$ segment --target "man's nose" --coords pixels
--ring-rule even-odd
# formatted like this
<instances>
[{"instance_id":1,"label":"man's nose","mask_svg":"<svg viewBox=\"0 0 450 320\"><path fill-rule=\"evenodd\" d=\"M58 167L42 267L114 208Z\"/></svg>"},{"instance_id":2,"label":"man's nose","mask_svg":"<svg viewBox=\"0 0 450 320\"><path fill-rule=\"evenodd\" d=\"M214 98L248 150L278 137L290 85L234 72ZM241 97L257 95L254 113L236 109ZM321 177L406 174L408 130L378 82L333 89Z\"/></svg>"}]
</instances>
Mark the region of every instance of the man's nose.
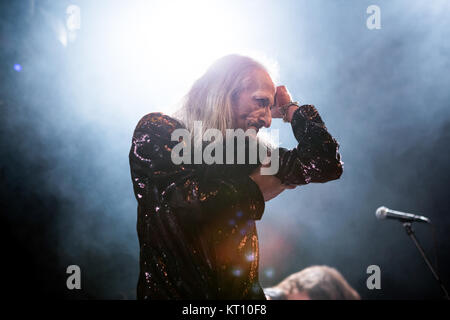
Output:
<instances>
[{"instance_id":1,"label":"man's nose","mask_svg":"<svg viewBox=\"0 0 450 320\"><path fill-rule=\"evenodd\" d=\"M271 115L271 111L270 107L266 107L264 113L265 114L262 114L259 120L264 127L269 128L271 124L272 117Z\"/></svg>"}]
</instances>

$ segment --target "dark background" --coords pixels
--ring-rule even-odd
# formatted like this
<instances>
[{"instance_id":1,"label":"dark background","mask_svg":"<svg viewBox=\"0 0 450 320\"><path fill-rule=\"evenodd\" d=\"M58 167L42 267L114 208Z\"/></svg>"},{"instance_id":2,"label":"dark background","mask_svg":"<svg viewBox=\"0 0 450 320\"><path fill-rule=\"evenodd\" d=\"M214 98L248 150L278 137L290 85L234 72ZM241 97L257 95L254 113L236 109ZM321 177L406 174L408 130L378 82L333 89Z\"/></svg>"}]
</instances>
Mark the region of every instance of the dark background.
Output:
<instances>
[{"instance_id":1,"label":"dark background","mask_svg":"<svg viewBox=\"0 0 450 320\"><path fill-rule=\"evenodd\" d=\"M260 281L265 286L274 285L290 274L311 265L324 264L337 268L364 299L440 299L441 292L413 244L397 221L377 221L373 212L381 205L430 217L436 226L440 272L445 284L450 285L449 205L450 81L450 8L447 1L432 1L413 4L409 1L336 1L226 2L228 11L221 16L227 42L222 45L232 52L236 43L265 54L279 63L279 82L286 85L296 100L316 105L331 132L341 144L344 173L340 180L321 185L310 185L287 191L267 204L263 219L258 224L261 253ZM201 19L211 14L201 5L193 10L200 18L193 18L200 26L197 33L188 34L195 45L186 47L184 25L176 25L177 4L172 6L173 13L161 18L168 23L154 25L140 41L146 44L135 47L132 14L142 2L88 1L1 1L0 6L0 193L2 225L2 283L8 296L15 298L31 295L37 298L134 299L138 268L138 247L136 231L136 203L132 190L127 157L134 127L140 116L153 111L173 112L170 108L194 79L179 67L193 64L190 59L205 52L214 40L205 30L213 28ZM80 5L82 26L74 40L61 41L61 32L65 31L66 7L71 4ZM66 290L66 267L72 264L79 265L82 271L82 290ZM431 227L416 224L417 236L434 263ZM366 9L371 3L381 7L381 30L368 30ZM367 290L367 267L373 263L381 268L381 290ZM295 144L290 129L280 121L274 121L274 127L280 129L281 145L291 147ZM147 2L148 20L157 19L152 6L160 7L162 2ZM168 54L173 60L165 64L156 58ZM174 27L163 42L158 42L169 26ZM242 31L232 30L231 25L241 25ZM23 68L15 71L16 63Z\"/></svg>"}]
</instances>

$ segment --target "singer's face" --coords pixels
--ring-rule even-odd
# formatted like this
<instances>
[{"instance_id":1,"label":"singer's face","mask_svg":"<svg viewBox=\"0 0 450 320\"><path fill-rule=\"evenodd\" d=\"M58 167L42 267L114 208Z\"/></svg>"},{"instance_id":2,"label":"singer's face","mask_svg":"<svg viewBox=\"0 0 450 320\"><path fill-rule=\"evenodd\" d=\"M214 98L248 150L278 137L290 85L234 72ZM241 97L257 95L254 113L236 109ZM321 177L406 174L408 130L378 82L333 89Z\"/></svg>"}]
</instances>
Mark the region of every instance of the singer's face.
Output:
<instances>
[{"instance_id":1,"label":"singer's face","mask_svg":"<svg viewBox=\"0 0 450 320\"><path fill-rule=\"evenodd\" d=\"M248 129L253 129L257 132L262 127L270 127L272 118L270 109L274 103L274 99L276 90L273 82L269 75L266 71L258 69L253 71L250 75L250 77L245 89L240 94L233 106L234 114L234 127L243 129L244 131Z\"/></svg>"}]
</instances>

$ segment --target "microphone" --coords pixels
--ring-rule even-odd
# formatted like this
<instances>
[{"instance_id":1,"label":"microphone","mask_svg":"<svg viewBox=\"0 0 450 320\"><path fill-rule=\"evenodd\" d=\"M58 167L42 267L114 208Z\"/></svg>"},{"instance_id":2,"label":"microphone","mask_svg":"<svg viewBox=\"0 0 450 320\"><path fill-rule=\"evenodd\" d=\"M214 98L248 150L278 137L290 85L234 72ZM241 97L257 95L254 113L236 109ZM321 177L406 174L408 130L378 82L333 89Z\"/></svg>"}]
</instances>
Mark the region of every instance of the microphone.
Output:
<instances>
[{"instance_id":1,"label":"microphone","mask_svg":"<svg viewBox=\"0 0 450 320\"><path fill-rule=\"evenodd\" d=\"M376 211L376 217L379 219L392 219L399 220L403 222L418 222L431 223L430 219L424 216L416 215L409 213L402 212L400 211L392 210L383 206L379 207Z\"/></svg>"}]
</instances>

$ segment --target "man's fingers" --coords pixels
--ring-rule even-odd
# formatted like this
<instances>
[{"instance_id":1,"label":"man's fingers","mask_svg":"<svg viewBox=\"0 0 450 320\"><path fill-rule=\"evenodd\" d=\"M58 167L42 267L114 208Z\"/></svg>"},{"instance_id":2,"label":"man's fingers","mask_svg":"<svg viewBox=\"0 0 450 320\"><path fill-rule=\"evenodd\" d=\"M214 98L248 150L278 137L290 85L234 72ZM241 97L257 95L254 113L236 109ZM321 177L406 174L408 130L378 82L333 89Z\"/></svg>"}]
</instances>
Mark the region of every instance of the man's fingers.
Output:
<instances>
[{"instance_id":1,"label":"man's fingers","mask_svg":"<svg viewBox=\"0 0 450 320\"><path fill-rule=\"evenodd\" d=\"M287 89L284 85L280 85L282 86L278 86L276 90L275 101L275 105L279 107L288 103L291 101L291 97Z\"/></svg>"}]
</instances>

